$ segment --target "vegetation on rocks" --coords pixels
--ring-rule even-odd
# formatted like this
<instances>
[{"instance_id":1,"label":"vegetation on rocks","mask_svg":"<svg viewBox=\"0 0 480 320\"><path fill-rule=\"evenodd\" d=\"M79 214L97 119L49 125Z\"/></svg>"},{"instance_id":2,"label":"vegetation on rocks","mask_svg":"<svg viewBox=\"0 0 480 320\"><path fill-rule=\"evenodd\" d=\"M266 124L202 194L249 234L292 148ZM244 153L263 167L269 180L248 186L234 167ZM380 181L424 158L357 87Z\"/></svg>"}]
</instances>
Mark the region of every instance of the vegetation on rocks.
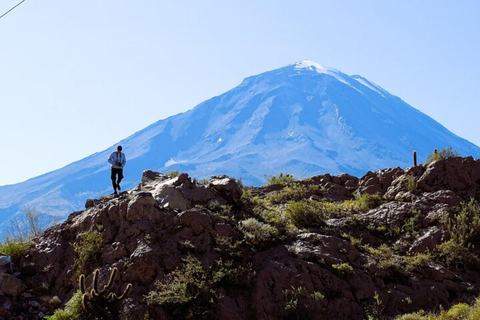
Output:
<instances>
[{"instance_id":1,"label":"vegetation on rocks","mask_svg":"<svg viewBox=\"0 0 480 320\"><path fill-rule=\"evenodd\" d=\"M447 159L451 157L458 157L461 155L455 150L454 150L450 147L445 147L440 150L441 151L436 150L432 153L428 155L425 164L428 164L434 161Z\"/></svg>"},{"instance_id":2,"label":"vegetation on rocks","mask_svg":"<svg viewBox=\"0 0 480 320\"><path fill-rule=\"evenodd\" d=\"M72 244L75 254L75 258L73 262L73 268L74 272L72 277L75 282L85 270L91 270L95 265L98 261L101 252L103 241L102 233L97 230L93 229L88 230L83 232L78 236L77 241Z\"/></svg>"},{"instance_id":3,"label":"vegetation on rocks","mask_svg":"<svg viewBox=\"0 0 480 320\"><path fill-rule=\"evenodd\" d=\"M87 317L83 309L82 304L82 294L79 290L74 293L72 297L66 304L65 308L56 310L53 315L45 317L48 320L81 320Z\"/></svg>"},{"instance_id":4,"label":"vegetation on rocks","mask_svg":"<svg viewBox=\"0 0 480 320\"><path fill-rule=\"evenodd\" d=\"M170 176L148 173L138 187L120 195L90 201L87 209L65 222L47 230L34 240L35 246L29 247L19 255L20 284L3 297L13 305L6 316L30 316L35 320L40 312L54 320L83 311L75 309L77 292L92 293L84 284L109 283L110 270L119 270L114 288L124 288L127 283L133 284L126 299L112 301L108 311L114 319L124 320L145 319L383 319L456 319L472 317L477 307L473 302L480 294L479 254L480 242L480 161L468 158L451 157L405 170L397 168L368 173L363 177L321 175L304 180L290 180L261 187L242 187L235 179L223 176L200 183L181 173ZM38 304L35 317L23 292L27 292ZM80 274L85 274L83 284L76 282ZM54 296L61 302L53 304Z\"/></svg>"}]
</instances>

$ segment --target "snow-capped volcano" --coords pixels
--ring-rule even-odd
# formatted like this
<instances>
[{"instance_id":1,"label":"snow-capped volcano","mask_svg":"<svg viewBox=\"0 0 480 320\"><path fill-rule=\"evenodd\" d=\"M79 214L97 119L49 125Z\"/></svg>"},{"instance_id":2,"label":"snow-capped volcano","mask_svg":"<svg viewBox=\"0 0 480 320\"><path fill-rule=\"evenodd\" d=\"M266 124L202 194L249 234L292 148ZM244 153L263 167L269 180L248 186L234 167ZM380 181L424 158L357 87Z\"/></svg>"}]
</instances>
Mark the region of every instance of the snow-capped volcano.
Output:
<instances>
[{"instance_id":1,"label":"snow-capped volcano","mask_svg":"<svg viewBox=\"0 0 480 320\"><path fill-rule=\"evenodd\" d=\"M157 122L120 142L128 159L123 188L131 188L140 181L142 171L148 169L164 172L175 170L186 172L197 178L225 174L242 179L245 185L257 185L265 182L265 176L288 172L300 178L326 173L362 175L368 171L388 167L411 166L412 151L416 150L421 161L436 148L450 146L462 155L480 156L480 148L452 133L435 121L377 85L360 76L350 76L332 68L326 68L307 59L284 67L247 78L235 88L200 104L191 110ZM107 156L115 149L111 147L60 169L15 185L0 187L0 224L25 207L34 207L43 212L60 212L65 215L83 207L86 199L111 193Z\"/></svg>"}]
</instances>

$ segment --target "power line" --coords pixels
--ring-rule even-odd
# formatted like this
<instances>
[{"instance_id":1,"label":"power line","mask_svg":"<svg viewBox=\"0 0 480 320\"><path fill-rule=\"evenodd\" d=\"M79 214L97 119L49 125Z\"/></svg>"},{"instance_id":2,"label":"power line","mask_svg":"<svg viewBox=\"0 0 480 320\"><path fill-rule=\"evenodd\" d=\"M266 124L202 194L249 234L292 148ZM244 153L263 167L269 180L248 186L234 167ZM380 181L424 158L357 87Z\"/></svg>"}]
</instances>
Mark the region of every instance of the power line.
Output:
<instances>
[{"instance_id":1,"label":"power line","mask_svg":"<svg viewBox=\"0 0 480 320\"><path fill-rule=\"evenodd\" d=\"M0 20L2 18L17 7L25 1L26 0L23 0L9 10L0 16Z\"/></svg>"}]
</instances>

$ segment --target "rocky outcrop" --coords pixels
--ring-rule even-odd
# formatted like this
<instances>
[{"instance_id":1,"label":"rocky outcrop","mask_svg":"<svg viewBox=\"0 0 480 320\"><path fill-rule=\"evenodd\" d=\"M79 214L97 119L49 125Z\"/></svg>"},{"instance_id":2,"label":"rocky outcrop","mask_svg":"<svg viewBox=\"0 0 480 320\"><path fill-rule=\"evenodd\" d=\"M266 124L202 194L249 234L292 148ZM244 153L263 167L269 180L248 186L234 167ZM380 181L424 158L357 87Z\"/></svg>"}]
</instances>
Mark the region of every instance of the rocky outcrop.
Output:
<instances>
[{"instance_id":1,"label":"rocky outcrop","mask_svg":"<svg viewBox=\"0 0 480 320\"><path fill-rule=\"evenodd\" d=\"M323 175L300 181L257 188L243 188L232 178L224 176L213 177L206 183L200 184L184 173L174 177L145 170L140 185L119 195L89 200L84 211L72 214L67 221L47 230L35 240L27 255L11 270L7 268L0 275L0 318L38 319L64 305L78 288L78 273L87 275L87 284L92 283L92 271L99 269L100 282L105 284L112 269L118 268L118 290L131 283L132 289L127 298L113 303L110 307L116 319L296 319L363 319L373 314L380 314L385 319L393 319L396 315L417 310L433 310L460 301L471 301L480 291L478 268L466 265L449 265L436 253L437 247L451 238L446 217L458 214L460 204L473 198L479 201L480 164L472 158L453 158L403 170L399 168L370 172L363 177ZM324 222L308 227L293 228L285 213L291 200L307 203L328 202L346 206ZM192 281L184 285L193 296L167 302L147 302L145 297L156 290L160 282L164 291L174 281ZM352 205L354 199L366 194L377 195L383 203L362 209ZM476 256L477 238L473 237L469 251ZM80 262L79 252L89 249L86 261Z\"/></svg>"}]
</instances>

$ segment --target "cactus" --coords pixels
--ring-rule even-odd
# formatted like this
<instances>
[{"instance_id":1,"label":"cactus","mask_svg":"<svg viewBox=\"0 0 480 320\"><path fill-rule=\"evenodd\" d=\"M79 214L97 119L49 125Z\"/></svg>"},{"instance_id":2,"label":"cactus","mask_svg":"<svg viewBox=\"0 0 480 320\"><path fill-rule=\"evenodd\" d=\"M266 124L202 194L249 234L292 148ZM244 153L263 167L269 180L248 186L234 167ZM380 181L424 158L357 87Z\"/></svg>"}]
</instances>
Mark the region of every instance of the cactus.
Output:
<instances>
[{"instance_id":1,"label":"cactus","mask_svg":"<svg viewBox=\"0 0 480 320\"><path fill-rule=\"evenodd\" d=\"M416 151L413 151L413 162L414 166L417 166L417 155Z\"/></svg>"},{"instance_id":2,"label":"cactus","mask_svg":"<svg viewBox=\"0 0 480 320\"><path fill-rule=\"evenodd\" d=\"M110 274L108 282L104 285L102 289L98 290L98 279L100 271L98 269L93 272L93 287L90 292L87 289L85 283L85 275L81 274L79 278L79 287L82 293L82 306L85 311L94 313L98 317L101 319L114 319L110 310L112 303L121 300L127 296L132 287L132 284L128 283L122 294L118 295L110 290L118 273L118 269L114 266Z\"/></svg>"}]
</instances>

